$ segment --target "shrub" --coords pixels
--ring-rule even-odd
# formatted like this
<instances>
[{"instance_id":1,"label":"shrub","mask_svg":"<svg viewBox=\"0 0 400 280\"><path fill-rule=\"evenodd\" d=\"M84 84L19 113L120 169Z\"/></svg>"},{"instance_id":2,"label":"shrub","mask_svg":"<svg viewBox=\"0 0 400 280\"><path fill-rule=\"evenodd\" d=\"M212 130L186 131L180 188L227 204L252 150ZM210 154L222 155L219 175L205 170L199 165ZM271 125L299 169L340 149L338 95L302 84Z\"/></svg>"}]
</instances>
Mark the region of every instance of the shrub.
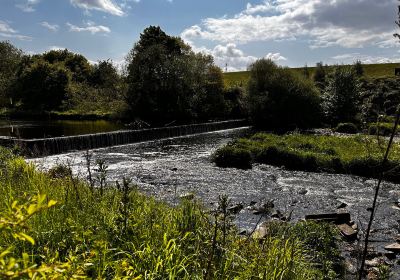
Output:
<instances>
[{"instance_id":1,"label":"shrub","mask_svg":"<svg viewBox=\"0 0 400 280\"><path fill-rule=\"evenodd\" d=\"M352 68L342 66L334 68L333 72L328 75L327 84L323 94L323 100L322 105L325 116L328 123L335 125L341 122L353 122L356 118L358 111L358 103L360 92L360 84L356 75Z\"/></svg>"},{"instance_id":2,"label":"shrub","mask_svg":"<svg viewBox=\"0 0 400 280\"><path fill-rule=\"evenodd\" d=\"M250 152L244 149L238 148L229 145L225 147L218 150L213 156L213 160L218 167L232 167L242 169L251 169L252 165L251 166L252 158Z\"/></svg>"},{"instance_id":3,"label":"shrub","mask_svg":"<svg viewBox=\"0 0 400 280\"><path fill-rule=\"evenodd\" d=\"M393 128L394 125L391 123L373 123L369 125L368 132L371 135L387 136L391 135Z\"/></svg>"},{"instance_id":4,"label":"shrub","mask_svg":"<svg viewBox=\"0 0 400 280\"><path fill-rule=\"evenodd\" d=\"M336 132L343 133L354 134L358 133L358 129L356 125L352 123L339 123L335 129Z\"/></svg>"},{"instance_id":5,"label":"shrub","mask_svg":"<svg viewBox=\"0 0 400 280\"><path fill-rule=\"evenodd\" d=\"M270 60L262 59L257 61L250 66L250 79L248 85L248 91L250 115L252 122L256 127L264 129L285 130L299 128L309 128L319 125L320 115L320 98L317 90L312 82L300 76L295 74L287 68L280 67Z\"/></svg>"},{"instance_id":6,"label":"shrub","mask_svg":"<svg viewBox=\"0 0 400 280\"><path fill-rule=\"evenodd\" d=\"M378 178L381 171L384 171L384 179L394 182L400 182L400 173L396 167L400 165L400 144L395 142L391 151L389 161L386 166L382 167L381 163L383 155L383 151L388 142L384 139L378 141L375 137L368 137L359 135L350 137L322 136L294 134L281 136L273 134L259 133L247 139L240 139L230 145L228 150L226 146L220 149L224 151L225 157L218 158L220 161L219 166L224 166L224 159L230 159L230 154L238 148L243 153L247 151L255 162L277 166L283 166L289 169L295 170L314 171L324 171L334 173L350 174L372 178ZM218 154L219 150L215 153Z\"/></svg>"}]
</instances>

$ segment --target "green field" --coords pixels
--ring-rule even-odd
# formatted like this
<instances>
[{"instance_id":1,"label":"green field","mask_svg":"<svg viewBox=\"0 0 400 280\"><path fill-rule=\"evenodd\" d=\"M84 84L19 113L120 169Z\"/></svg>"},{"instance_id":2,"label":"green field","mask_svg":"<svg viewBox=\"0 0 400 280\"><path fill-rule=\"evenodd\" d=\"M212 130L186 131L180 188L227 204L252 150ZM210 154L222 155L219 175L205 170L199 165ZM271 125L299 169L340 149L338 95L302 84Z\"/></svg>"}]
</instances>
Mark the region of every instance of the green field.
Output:
<instances>
[{"instance_id":1,"label":"green field","mask_svg":"<svg viewBox=\"0 0 400 280\"><path fill-rule=\"evenodd\" d=\"M395 68L400 66L400 64L396 63L389 63L385 64L367 64L363 65L366 77L372 78L389 77L393 77L395 73ZM226 86L244 85L248 82L249 76L249 71L242 71L240 72L234 72L224 73L224 79ZM293 72L302 73L303 71L303 67L298 68L292 68ZM315 67L308 67L311 77L314 71ZM328 67L333 67L332 65Z\"/></svg>"}]
</instances>

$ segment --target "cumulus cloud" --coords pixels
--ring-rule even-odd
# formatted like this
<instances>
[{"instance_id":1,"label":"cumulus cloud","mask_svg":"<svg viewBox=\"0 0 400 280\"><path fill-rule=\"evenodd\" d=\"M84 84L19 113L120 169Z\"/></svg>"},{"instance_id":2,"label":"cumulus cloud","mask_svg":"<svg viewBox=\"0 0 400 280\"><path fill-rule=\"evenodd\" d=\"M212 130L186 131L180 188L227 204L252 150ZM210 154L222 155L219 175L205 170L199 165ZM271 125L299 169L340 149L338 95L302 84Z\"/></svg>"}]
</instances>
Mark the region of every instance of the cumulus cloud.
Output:
<instances>
[{"instance_id":1,"label":"cumulus cloud","mask_svg":"<svg viewBox=\"0 0 400 280\"><path fill-rule=\"evenodd\" d=\"M86 26L82 27L77 26L70 23L65 24L69 27L69 31L72 32L89 32L94 35L94 34L101 33L106 34L111 32L110 28L106 26L100 25L94 25L96 24L92 22L88 22L87 21Z\"/></svg>"},{"instance_id":2,"label":"cumulus cloud","mask_svg":"<svg viewBox=\"0 0 400 280\"><path fill-rule=\"evenodd\" d=\"M96 10L108 13L114 15L118 16L122 16L125 14L121 7L117 4L112 1L114 0L70 0L71 4L77 7L82 8L86 10Z\"/></svg>"},{"instance_id":3,"label":"cumulus cloud","mask_svg":"<svg viewBox=\"0 0 400 280\"><path fill-rule=\"evenodd\" d=\"M204 47L196 48L198 47L193 46L193 51L200 52L213 56L216 64L229 72L246 70L250 64L254 63L258 58L251 55L247 55L233 43L227 43L229 44L222 45L220 44L211 49ZM273 60L277 62L285 60L287 59L279 54L281 53L268 53L265 57Z\"/></svg>"},{"instance_id":4,"label":"cumulus cloud","mask_svg":"<svg viewBox=\"0 0 400 280\"><path fill-rule=\"evenodd\" d=\"M339 46L351 48L364 46L370 44L385 47L391 46L394 40L392 36L395 30L393 21L396 17L396 8L397 0L301 0L266 0L258 5L248 4L244 10L232 17L212 18L205 18L201 24L192 26L183 31L181 35L185 40L190 41L197 39L203 39L226 43L235 42L242 44L255 41L282 40L293 40L299 38L308 38L311 47L316 48L335 46Z\"/></svg>"},{"instance_id":5,"label":"cumulus cloud","mask_svg":"<svg viewBox=\"0 0 400 280\"><path fill-rule=\"evenodd\" d=\"M39 3L41 1L39 0L27 0L22 2L21 2L18 4L16 4L16 7L20 9L25 12L34 12L35 10L35 5Z\"/></svg>"},{"instance_id":6,"label":"cumulus cloud","mask_svg":"<svg viewBox=\"0 0 400 280\"><path fill-rule=\"evenodd\" d=\"M13 39L13 38L16 39L26 41L31 41L32 39L32 37L19 34L19 32L11 27L8 23L1 20L0 21L0 37L8 38Z\"/></svg>"},{"instance_id":7,"label":"cumulus cloud","mask_svg":"<svg viewBox=\"0 0 400 280\"><path fill-rule=\"evenodd\" d=\"M40 23L40 25L46 28L51 31L56 32L58 31L59 27L59 25L55 24L51 24L45 21L44 21Z\"/></svg>"}]
</instances>

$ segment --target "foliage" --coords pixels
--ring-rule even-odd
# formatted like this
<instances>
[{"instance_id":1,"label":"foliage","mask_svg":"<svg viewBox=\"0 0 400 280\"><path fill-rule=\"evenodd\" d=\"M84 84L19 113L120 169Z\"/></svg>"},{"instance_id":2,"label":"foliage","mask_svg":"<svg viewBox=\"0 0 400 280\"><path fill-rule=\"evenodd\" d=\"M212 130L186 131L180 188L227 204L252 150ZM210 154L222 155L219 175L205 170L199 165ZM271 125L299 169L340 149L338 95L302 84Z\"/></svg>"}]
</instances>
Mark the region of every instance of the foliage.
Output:
<instances>
[{"instance_id":1,"label":"foliage","mask_svg":"<svg viewBox=\"0 0 400 280\"><path fill-rule=\"evenodd\" d=\"M217 166L222 167L233 167L243 169L250 169L251 167L252 158L250 152L244 149L237 148L229 145L217 150L213 155L213 160Z\"/></svg>"},{"instance_id":2,"label":"foliage","mask_svg":"<svg viewBox=\"0 0 400 280\"><path fill-rule=\"evenodd\" d=\"M353 123L340 123L336 126L335 130L336 132L343 133L354 134L358 133L358 129L356 125Z\"/></svg>"},{"instance_id":3,"label":"foliage","mask_svg":"<svg viewBox=\"0 0 400 280\"><path fill-rule=\"evenodd\" d=\"M353 136L349 137L323 136L293 134L281 136L263 133L257 133L251 137L240 139L229 145L229 150L222 148L225 152L237 150L246 151L250 153L255 162L280 166L295 170L317 171L358 175L373 178L377 178L382 170L385 171L385 179L389 181L400 182L400 177L397 169L400 163L400 144L395 143L390 154L389 160L386 166L381 167L382 155L387 141L383 139L377 139L371 136ZM218 163L227 166L229 162ZM224 157L229 158L229 154Z\"/></svg>"},{"instance_id":4,"label":"foliage","mask_svg":"<svg viewBox=\"0 0 400 280\"><path fill-rule=\"evenodd\" d=\"M307 128L317 126L320 118L320 99L317 91L312 82L292 73L289 69L280 67L270 60L260 59L250 66L250 79L248 85L248 93L250 112L250 116L254 125L259 128L282 129Z\"/></svg>"},{"instance_id":5,"label":"foliage","mask_svg":"<svg viewBox=\"0 0 400 280\"><path fill-rule=\"evenodd\" d=\"M30 65L25 67L18 78L15 92L13 93L14 99L22 103L21 106L25 109L33 109L37 111L51 110L60 108L67 95L70 78L70 73L63 67L57 64L51 64L42 60L34 60Z\"/></svg>"},{"instance_id":6,"label":"foliage","mask_svg":"<svg viewBox=\"0 0 400 280\"><path fill-rule=\"evenodd\" d=\"M213 64L213 60L211 56L193 53L190 47L179 38L167 35L160 27L150 26L144 30L136 44L127 57L128 73L127 81L128 85L127 102L135 116L149 121L166 121L188 119L195 117L204 118L216 117L224 114L225 106L223 96L223 78L221 70Z\"/></svg>"},{"instance_id":7,"label":"foliage","mask_svg":"<svg viewBox=\"0 0 400 280\"><path fill-rule=\"evenodd\" d=\"M359 77L363 76L365 71L364 70L362 62L360 60L356 60L356 61L353 65L353 67L355 74Z\"/></svg>"},{"instance_id":8,"label":"foliage","mask_svg":"<svg viewBox=\"0 0 400 280\"><path fill-rule=\"evenodd\" d=\"M362 94L361 98L362 106L362 117L363 121L367 123L371 122L375 122L383 116L392 116L395 114L398 104L400 104L400 93L398 89L399 78L376 78L378 79L365 80L361 80L361 90Z\"/></svg>"},{"instance_id":9,"label":"foliage","mask_svg":"<svg viewBox=\"0 0 400 280\"><path fill-rule=\"evenodd\" d=\"M17 73L19 70L23 55L22 51L18 49L7 41L0 41L0 107L5 106L10 104L8 98L10 95L12 90L12 86L13 86L17 77Z\"/></svg>"},{"instance_id":10,"label":"foliage","mask_svg":"<svg viewBox=\"0 0 400 280\"><path fill-rule=\"evenodd\" d=\"M390 136L393 130L393 123L379 122L375 123L370 123L368 127L368 133L371 135L386 136Z\"/></svg>"},{"instance_id":11,"label":"foliage","mask_svg":"<svg viewBox=\"0 0 400 280\"><path fill-rule=\"evenodd\" d=\"M225 88L224 97L226 105L227 115L227 116L231 118L240 118L247 117L248 113L247 98L244 88L236 86L232 87L230 87L226 89Z\"/></svg>"},{"instance_id":12,"label":"foliage","mask_svg":"<svg viewBox=\"0 0 400 280\"><path fill-rule=\"evenodd\" d=\"M314 72L313 77L314 82L318 88L322 90L324 89L326 85L327 71L327 66L324 66L322 62L318 62L316 65Z\"/></svg>"},{"instance_id":13,"label":"foliage","mask_svg":"<svg viewBox=\"0 0 400 280\"><path fill-rule=\"evenodd\" d=\"M360 85L357 77L352 68L341 67L337 67L327 76L326 86L323 95L323 100L322 105L327 122L335 125L341 122L355 122L358 111L358 104L360 93Z\"/></svg>"},{"instance_id":14,"label":"foliage","mask_svg":"<svg viewBox=\"0 0 400 280\"><path fill-rule=\"evenodd\" d=\"M105 189L103 195L96 189L73 177L52 178L35 170L33 166L25 163L23 159L10 156L9 152L3 150L0 154L4 159L0 174L0 276L7 279L17 278L56 279L75 279L79 278L98 279L263 279L335 279L333 265L324 265L323 269L314 264L334 256L324 245L333 238L313 225L308 226L274 225L273 233L261 241L250 239L246 240L236 235L234 228L229 225L229 219L223 205L210 217L196 202L184 200L179 206L172 207L141 194L132 186L128 187L129 181L124 180L123 187ZM306 231L313 231L312 238L306 238Z\"/></svg>"},{"instance_id":15,"label":"foliage","mask_svg":"<svg viewBox=\"0 0 400 280\"><path fill-rule=\"evenodd\" d=\"M364 74L364 78L369 80L385 78L389 78L391 79L395 77L395 70L398 66L398 63L384 63L380 64L363 64ZM241 71L239 72L230 72L224 73L224 82L227 87L233 86L237 86L244 87L247 85L250 75L250 71ZM304 73L304 67L297 68L289 68L293 73L302 74ZM316 69L316 67L307 67L311 77L313 77ZM325 66L328 72L335 66Z\"/></svg>"}]
</instances>

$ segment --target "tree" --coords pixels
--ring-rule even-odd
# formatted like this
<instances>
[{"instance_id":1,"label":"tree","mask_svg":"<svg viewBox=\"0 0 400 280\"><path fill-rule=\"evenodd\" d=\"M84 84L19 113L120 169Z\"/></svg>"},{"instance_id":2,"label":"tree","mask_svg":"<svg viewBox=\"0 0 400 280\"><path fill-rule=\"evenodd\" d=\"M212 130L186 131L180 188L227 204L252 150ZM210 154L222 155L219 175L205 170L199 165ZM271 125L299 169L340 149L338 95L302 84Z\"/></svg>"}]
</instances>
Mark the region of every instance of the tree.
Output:
<instances>
[{"instance_id":1,"label":"tree","mask_svg":"<svg viewBox=\"0 0 400 280\"><path fill-rule=\"evenodd\" d=\"M71 71L72 75L72 80L76 82L85 82L89 80L91 74L92 68L88 61L84 56L80 54L76 54L71 52L66 49L62 50L52 50L43 54L44 55L38 55L38 57L42 57L43 59L51 64L62 64Z\"/></svg>"},{"instance_id":2,"label":"tree","mask_svg":"<svg viewBox=\"0 0 400 280\"><path fill-rule=\"evenodd\" d=\"M327 84L323 96L323 108L326 119L331 124L335 125L341 122L352 122L356 121L356 116L358 112L358 103L360 92L360 84L356 74L352 67L340 66L336 66L331 74L329 74L327 78Z\"/></svg>"},{"instance_id":3,"label":"tree","mask_svg":"<svg viewBox=\"0 0 400 280\"><path fill-rule=\"evenodd\" d=\"M2 41L0 44L0 107L7 105L5 104L10 104L8 98L11 94L12 88L14 84L17 77L17 74L20 68L23 57L23 52L17 48L7 41Z\"/></svg>"},{"instance_id":4,"label":"tree","mask_svg":"<svg viewBox=\"0 0 400 280\"><path fill-rule=\"evenodd\" d=\"M278 66L271 60L262 59L257 61L250 66L250 79L248 85L250 115L253 122L256 127L267 129L282 130L297 128L307 128L315 126L319 124L321 110L320 109L320 100L318 92L312 82L292 72L287 68L283 68Z\"/></svg>"},{"instance_id":5,"label":"tree","mask_svg":"<svg viewBox=\"0 0 400 280\"><path fill-rule=\"evenodd\" d=\"M364 69L361 61L360 60L355 60L357 61L353 64L353 68L355 73L358 77L360 77L364 75Z\"/></svg>"},{"instance_id":6,"label":"tree","mask_svg":"<svg viewBox=\"0 0 400 280\"><path fill-rule=\"evenodd\" d=\"M71 75L66 69L55 64L51 64L40 59L37 59L24 69L19 77L15 92L13 94L16 100L21 103L22 108L38 111L46 111L60 108L62 102L66 99Z\"/></svg>"},{"instance_id":7,"label":"tree","mask_svg":"<svg viewBox=\"0 0 400 280\"><path fill-rule=\"evenodd\" d=\"M134 46L127 58L127 76L128 90L126 98L127 102L135 116L143 119L157 122L162 121L180 120L192 118L214 109L199 108L200 104L204 104L205 100L215 100L212 91L215 95L222 94L223 82L222 73L216 69L210 56L193 53L190 47L179 38L169 36L158 27L150 26L143 31L138 42Z\"/></svg>"},{"instance_id":8,"label":"tree","mask_svg":"<svg viewBox=\"0 0 400 280\"><path fill-rule=\"evenodd\" d=\"M326 68L323 64L322 62L318 62L316 65L313 77L314 82L317 87L321 90L323 90L325 86L326 81L326 77L327 73L326 72Z\"/></svg>"}]
</instances>

